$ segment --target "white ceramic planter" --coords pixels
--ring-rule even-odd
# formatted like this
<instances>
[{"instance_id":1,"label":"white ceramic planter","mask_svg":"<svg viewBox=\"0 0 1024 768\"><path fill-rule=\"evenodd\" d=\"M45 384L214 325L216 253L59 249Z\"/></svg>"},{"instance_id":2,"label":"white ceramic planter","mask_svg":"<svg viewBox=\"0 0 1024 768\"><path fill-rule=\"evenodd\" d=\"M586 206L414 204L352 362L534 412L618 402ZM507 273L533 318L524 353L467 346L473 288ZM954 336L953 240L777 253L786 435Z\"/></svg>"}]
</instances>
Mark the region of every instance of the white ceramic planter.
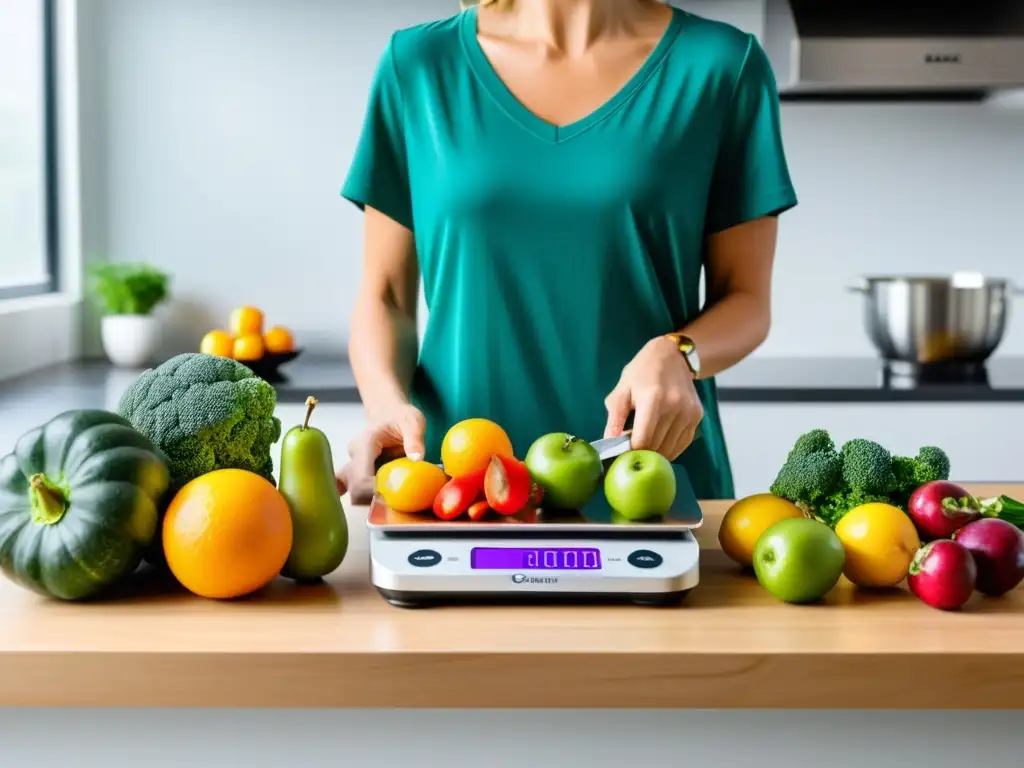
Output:
<instances>
[{"instance_id":1,"label":"white ceramic planter","mask_svg":"<svg viewBox=\"0 0 1024 768\"><path fill-rule=\"evenodd\" d=\"M105 354L115 366L130 368L141 368L151 363L160 346L162 339L161 326L153 315L109 315L101 319L101 336Z\"/></svg>"}]
</instances>

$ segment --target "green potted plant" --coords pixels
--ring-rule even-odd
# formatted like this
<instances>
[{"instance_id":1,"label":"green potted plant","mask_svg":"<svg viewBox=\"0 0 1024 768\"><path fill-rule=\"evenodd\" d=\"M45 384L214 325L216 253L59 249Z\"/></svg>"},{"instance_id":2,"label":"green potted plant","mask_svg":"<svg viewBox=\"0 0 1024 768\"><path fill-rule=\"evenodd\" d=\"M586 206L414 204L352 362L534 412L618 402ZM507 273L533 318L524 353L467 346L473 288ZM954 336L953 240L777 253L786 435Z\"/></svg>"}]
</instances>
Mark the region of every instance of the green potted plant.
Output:
<instances>
[{"instance_id":1,"label":"green potted plant","mask_svg":"<svg viewBox=\"0 0 1024 768\"><path fill-rule=\"evenodd\" d=\"M161 326L152 311L169 297L170 276L148 264L119 262L103 262L91 265L88 270L92 294L101 311L101 337L105 355L117 366L133 368L143 367L151 361L161 345Z\"/></svg>"}]
</instances>

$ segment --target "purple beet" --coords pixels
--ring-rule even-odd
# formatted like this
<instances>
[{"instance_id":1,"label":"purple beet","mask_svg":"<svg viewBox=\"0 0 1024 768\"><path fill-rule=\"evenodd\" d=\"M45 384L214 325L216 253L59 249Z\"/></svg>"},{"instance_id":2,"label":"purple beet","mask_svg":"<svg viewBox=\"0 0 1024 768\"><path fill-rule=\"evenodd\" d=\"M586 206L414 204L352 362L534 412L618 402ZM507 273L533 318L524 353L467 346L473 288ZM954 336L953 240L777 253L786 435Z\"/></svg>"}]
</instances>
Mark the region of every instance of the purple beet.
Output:
<instances>
[{"instance_id":1,"label":"purple beet","mask_svg":"<svg viewBox=\"0 0 1024 768\"><path fill-rule=\"evenodd\" d=\"M977 590L989 596L1000 596L1016 587L1024 578L1024 533L1013 525L999 518L984 518L970 523L956 531L952 539L972 552L977 568Z\"/></svg>"},{"instance_id":2,"label":"purple beet","mask_svg":"<svg viewBox=\"0 0 1024 768\"><path fill-rule=\"evenodd\" d=\"M972 555L965 547L953 540L939 539L926 544L918 550L911 564L907 579L909 590L925 603L935 608L943 610L957 610L966 603L974 591L977 575L977 568Z\"/></svg>"},{"instance_id":3,"label":"purple beet","mask_svg":"<svg viewBox=\"0 0 1024 768\"><path fill-rule=\"evenodd\" d=\"M953 483L941 480L927 483L914 491L909 500L907 511L924 541L948 538L956 531L965 525L981 517L981 503L963 488Z\"/></svg>"}]
</instances>

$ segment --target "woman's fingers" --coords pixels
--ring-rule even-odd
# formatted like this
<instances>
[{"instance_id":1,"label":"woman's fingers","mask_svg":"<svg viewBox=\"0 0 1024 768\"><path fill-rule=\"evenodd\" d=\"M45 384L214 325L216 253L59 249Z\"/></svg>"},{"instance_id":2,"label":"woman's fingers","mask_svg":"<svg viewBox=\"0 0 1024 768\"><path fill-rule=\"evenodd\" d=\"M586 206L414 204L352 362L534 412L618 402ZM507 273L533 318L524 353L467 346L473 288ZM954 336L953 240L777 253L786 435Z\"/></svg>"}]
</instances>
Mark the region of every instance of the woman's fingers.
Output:
<instances>
[{"instance_id":1,"label":"woman's fingers","mask_svg":"<svg viewBox=\"0 0 1024 768\"><path fill-rule=\"evenodd\" d=\"M604 438L616 437L622 433L629 415L633 408L632 397L628 387L617 386L608 396L605 401L608 416L604 434Z\"/></svg>"},{"instance_id":2,"label":"woman's fingers","mask_svg":"<svg viewBox=\"0 0 1024 768\"><path fill-rule=\"evenodd\" d=\"M399 425L401 429L404 450L407 457L414 460L420 460L424 457L425 451L424 440L426 424L423 414L419 410L409 409L402 417Z\"/></svg>"},{"instance_id":3,"label":"woman's fingers","mask_svg":"<svg viewBox=\"0 0 1024 768\"><path fill-rule=\"evenodd\" d=\"M646 393L636 398L634 419L631 437L631 444L634 449L647 450L657 450L657 444L656 439L661 415L658 411L658 399L654 393Z\"/></svg>"}]
</instances>

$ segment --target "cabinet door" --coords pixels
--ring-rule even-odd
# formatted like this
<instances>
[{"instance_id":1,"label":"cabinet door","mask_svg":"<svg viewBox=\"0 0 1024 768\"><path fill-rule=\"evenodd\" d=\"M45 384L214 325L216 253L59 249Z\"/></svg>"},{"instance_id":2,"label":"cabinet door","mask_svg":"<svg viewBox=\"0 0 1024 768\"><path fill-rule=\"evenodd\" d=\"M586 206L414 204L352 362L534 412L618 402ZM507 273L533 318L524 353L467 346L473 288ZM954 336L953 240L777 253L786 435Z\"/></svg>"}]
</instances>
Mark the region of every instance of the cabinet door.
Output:
<instances>
[{"instance_id":1,"label":"cabinet door","mask_svg":"<svg viewBox=\"0 0 1024 768\"><path fill-rule=\"evenodd\" d=\"M766 491L799 433L818 427L828 429L838 444L855 437L874 439L895 454L914 455L922 445L937 445L950 455L952 479L963 482L1019 482L1024 475L1024 405L990 404L757 404L723 403L720 407L732 463L737 497Z\"/></svg>"}]
</instances>

